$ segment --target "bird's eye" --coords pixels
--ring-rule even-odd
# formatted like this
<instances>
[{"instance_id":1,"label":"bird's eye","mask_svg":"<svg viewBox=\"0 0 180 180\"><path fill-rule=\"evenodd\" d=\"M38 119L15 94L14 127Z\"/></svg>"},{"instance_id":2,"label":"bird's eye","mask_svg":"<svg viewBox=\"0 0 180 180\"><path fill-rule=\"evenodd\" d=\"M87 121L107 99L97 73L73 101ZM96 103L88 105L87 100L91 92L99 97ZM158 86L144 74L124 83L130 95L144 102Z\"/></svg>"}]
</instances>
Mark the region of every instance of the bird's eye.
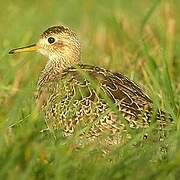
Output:
<instances>
[{"instance_id":1,"label":"bird's eye","mask_svg":"<svg viewBox=\"0 0 180 180\"><path fill-rule=\"evenodd\" d=\"M49 43L51 44L55 42L55 38L51 37L49 37L48 40Z\"/></svg>"}]
</instances>

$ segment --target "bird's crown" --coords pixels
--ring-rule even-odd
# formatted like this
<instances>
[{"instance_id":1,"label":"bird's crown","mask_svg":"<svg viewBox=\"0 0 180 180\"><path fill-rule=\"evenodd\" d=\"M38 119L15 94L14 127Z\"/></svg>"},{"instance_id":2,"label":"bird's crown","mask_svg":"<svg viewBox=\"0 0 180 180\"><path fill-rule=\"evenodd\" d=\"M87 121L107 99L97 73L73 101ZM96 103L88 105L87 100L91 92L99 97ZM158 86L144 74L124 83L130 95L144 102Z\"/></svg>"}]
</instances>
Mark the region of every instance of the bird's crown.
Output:
<instances>
[{"instance_id":1,"label":"bird's crown","mask_svg":"<svg viewBox=\"0 0 180 180\"><path fill-rule=\"evenodd\" d=\"M41 35L40 38L37 43L32 45L19 48L13 49L8 53L12 54L15 53L32 51L36 51L42 54L47 57L50 61L52 60L60 63L65 66L79 63L81 51L80 44L79 40L77 36L72 30L67 27L60 25L58 26L53 26L44 31Z\"/></svg>"}]
</instances>

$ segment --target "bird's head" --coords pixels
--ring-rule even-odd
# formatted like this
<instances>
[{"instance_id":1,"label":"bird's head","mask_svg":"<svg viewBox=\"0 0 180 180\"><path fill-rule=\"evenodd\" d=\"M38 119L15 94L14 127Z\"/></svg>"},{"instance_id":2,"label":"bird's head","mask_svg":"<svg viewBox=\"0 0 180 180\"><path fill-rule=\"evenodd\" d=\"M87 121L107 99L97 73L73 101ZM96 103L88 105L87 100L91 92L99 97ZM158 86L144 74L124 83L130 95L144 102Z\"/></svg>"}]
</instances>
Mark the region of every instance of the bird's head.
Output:
<instances>
[{"instance_id":1,"label":"bird's head","mask_svg":"<svg viewBox=\"0 0 180 180\"><path fill-rule=\"evenodd\" d=\"M66 27L62 26L53 26L44 31L40 37L39 41L35 44L29 46L13 49L8 53L11 54L23 52L35 51L40 53L48 58L50 62L52 61L56 61L66 66L66 65L70 65L77 64L80 62L80 58L81 52L80 43L77 36L73 31Z\"/></svg>"}]
</instances>

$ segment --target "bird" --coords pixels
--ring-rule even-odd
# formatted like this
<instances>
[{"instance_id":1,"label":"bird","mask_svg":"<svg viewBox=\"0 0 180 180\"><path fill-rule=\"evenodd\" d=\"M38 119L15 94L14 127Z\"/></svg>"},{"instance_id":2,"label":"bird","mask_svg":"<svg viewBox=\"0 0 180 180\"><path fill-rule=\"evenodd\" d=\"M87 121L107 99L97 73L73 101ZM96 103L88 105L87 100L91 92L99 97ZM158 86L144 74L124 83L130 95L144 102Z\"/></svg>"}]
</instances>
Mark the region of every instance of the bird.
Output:
<instances>
[{"instance_id":1,"label":"bird","mask_svg":"<svg viewBox=\"0 0 180 180\"><path fill-rule=\"evenodd\" d=\"M32 45L13 49L9 51L9 54L13 54L23 52L35 51L45 56L48 60L39 77L37 85L37 103L44 114L45 121L47 125L48 129L55 131L61 130L64 137L69 137L78 133L79 137L85 141L92 142L98 139L104 139L104 142L108 144L119 144L125 141L132 138L128 131L132 129L146 129L151 125L154 118L158 125L158 129L163 130L167 123L167 114L161 110L157 110L154 114L153 104L152 100L141 87L124 75L120 73L115 72L96 66L84 64L81 63L81 45L78 37L76 33L68 27L60 25L50 27L41 34L37 43Z\"/></svg>"}]
</instances>

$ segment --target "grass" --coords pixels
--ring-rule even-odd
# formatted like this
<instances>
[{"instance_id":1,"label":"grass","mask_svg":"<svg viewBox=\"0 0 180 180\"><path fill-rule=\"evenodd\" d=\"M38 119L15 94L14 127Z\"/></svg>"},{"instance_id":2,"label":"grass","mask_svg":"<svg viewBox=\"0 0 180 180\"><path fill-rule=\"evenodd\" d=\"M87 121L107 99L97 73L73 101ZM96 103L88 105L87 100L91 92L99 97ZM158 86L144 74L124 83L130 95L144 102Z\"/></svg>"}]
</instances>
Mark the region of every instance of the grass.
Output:
<instances>
[{"instance_id":1,"label":"grass","mask_svg":"<svg viewBox=\"0 0 180 180\"><path fill-rule=\"evenodd\" d=\"M9 0L5 1L1 0L0 23L1 21L0 35L1 39L0 48L0 157L0 179L174 179L180 179L180 125L179 112L180 88L179 77L180 65L179 61L180 57L180 13L178 8L180 4L179 0L143 0L135 1L131 0L127 1L122 0L102 1L82 1L84 0L50 1L46 0L42 1L25 1L21 0L13 1ZM36 41L40 33L50 26L56 24L64 24L74 29L80 35L83 49L82 58L84 63L92 64L104 67L114 71L121 72L137 82L146 89L153 99L155 107L161 107L172 115L174 119L174 128L166 140L166 145L168 145L168 152L162 155L159 149L163 145L160 143L154 143L150 142L138 147L132 145L139 140L139 134L134 131L135 137L129 143L122 147L115 149L109 158L101 157L101 151L92 151L92 147L88 147L78 151L72 151L73 138L67 140L55 141L51 135L47 134L45 135L39 132L45 127L42 115L35 111L34 93L36 89L36 83L40 72L46 62L44 58L34 54L24 54L13 56L8 56L8 50L14 47L30 44ZM7 127L15 123L16 127L10 129Z\"/></svg>"}]
</instances>

